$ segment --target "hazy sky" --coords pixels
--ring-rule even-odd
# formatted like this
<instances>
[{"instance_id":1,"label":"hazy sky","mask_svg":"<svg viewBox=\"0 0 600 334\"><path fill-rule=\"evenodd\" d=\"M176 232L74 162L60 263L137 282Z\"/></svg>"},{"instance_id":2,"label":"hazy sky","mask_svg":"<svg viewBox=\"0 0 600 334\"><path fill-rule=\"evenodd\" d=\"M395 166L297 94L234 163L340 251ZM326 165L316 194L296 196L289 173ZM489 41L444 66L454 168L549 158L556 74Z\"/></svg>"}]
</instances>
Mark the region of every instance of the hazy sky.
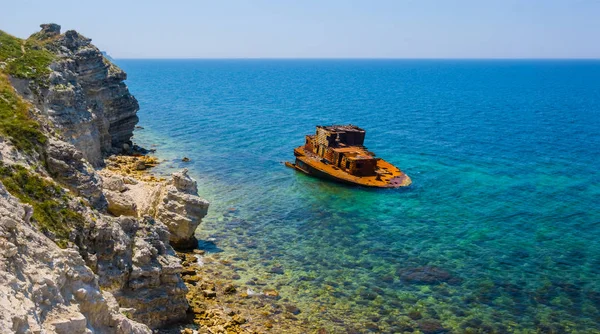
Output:
<instances>
[{"instance_id":1,"label":"hazy sky","mask_svg":"<svg viewBox=\"0 0 600 334\"><path fill-rule=\"evenodd\" d=\"M98 47L117 58L331 58L543 58L600 58L600 0L373 0L369 1L319 0L231 0L172 0L168 1L88 0L0 0L0 29L20 37L25 37L38 30L39 23L54 22L62 25L64 31L74 29L91 38Z\"/></svg>"}]
</instances>

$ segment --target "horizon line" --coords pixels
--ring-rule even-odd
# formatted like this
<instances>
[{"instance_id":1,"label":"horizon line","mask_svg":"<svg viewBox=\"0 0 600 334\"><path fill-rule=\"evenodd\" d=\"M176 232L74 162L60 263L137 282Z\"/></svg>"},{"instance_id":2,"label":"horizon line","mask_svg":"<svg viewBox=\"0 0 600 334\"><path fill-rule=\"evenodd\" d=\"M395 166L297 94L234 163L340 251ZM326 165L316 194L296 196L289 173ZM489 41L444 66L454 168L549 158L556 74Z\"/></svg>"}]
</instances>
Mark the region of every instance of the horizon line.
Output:
<instances>
[{"instance_id":1,"label":"horizon line","mask_svg":"<svg viewBox=\"0 0 600 334\"><path fill-rule=\"evenodd\" d=\"M141 57L112 57L109 53L108 55L110 58L118 60L575 60L600 61L600 57L595 58L591 57L559 58L561 57L533 57L529 58L525 57L480 57L451 57L447 58L439 57L424 57L420 58L410 57Z\"/></svg>"}]
</instances>

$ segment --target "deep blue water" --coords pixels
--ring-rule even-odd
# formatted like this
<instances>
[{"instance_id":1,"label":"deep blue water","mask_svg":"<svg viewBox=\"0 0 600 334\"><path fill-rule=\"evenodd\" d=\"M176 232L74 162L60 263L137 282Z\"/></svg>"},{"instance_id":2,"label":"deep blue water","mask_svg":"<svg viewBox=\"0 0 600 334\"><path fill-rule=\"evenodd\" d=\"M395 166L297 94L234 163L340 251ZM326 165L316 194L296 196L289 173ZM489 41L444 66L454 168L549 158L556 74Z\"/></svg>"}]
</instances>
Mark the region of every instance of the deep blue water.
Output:
<instances>
[{"instance_id":1,"label":"deep blue water","mask_svg":"<svg viewBox=\"0 0 600 334\"><path fill-rule=\"evenodd\" d=\"M400 332L431 318L457 334L471 329L502 332L598 332L600 325L600 82L600 61L368 60L118 60L118 64L129 74L127 85L140 102L140 129L134 140L146 148L156 147L158 156L169 160L160 169L188 167L199 182L200 194L211 201L210 213L197 233L200 240L212 240L220 252L248 269L238 284L254 276L276 285L282 296L295 301L302 310L301 317L335 332L368 331L363 325L374 321L382 332ZM351 123L367 129L366 145L379 156L397 165L414 180L411 188L396 190L372 190L349 187L307 177L283 166L280 162L293 159L293 148L303 143L305 134L313 133L316 124ZM282 266L284 275L268 273L273 266ZM184 155L193 159L189 164L178 162Z\"/></svg>"}]
</instances>

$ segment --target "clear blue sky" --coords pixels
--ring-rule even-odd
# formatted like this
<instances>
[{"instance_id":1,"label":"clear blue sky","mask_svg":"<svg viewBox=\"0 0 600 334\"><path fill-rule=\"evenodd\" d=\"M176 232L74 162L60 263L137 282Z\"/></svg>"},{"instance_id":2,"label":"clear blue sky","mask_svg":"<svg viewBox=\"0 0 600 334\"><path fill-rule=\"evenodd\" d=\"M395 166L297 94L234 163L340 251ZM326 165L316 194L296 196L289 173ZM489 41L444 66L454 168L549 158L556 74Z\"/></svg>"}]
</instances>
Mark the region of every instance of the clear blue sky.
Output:
<instances>
[{"instance_id":1,"label":"clear blue sky","mask_svg":"<svg viewBox=\"0 0 600 334\"><path fill-rule=\"evenodd\" d=\"M20 37L25 37L38 30L39 23L54 22L62 25L63 31L74 29L91 38L97 46L117 58L369 58L600 58L600 0L374 0L368 1L320 0L183 0L157 1L103 0L97 1L77 0L0 0L0 29Z\"/></svg>"}]
</instances>

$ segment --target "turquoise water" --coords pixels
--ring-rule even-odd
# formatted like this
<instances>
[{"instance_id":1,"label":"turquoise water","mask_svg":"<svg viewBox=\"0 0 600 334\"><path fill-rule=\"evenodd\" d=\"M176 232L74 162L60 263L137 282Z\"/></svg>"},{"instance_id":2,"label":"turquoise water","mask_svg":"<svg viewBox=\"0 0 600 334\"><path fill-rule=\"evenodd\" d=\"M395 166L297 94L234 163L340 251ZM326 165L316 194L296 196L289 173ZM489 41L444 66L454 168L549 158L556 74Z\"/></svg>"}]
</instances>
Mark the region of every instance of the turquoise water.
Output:
<instances>
[{"instance_id":1,"label":"turquoise water","mask_svg":"<svg viewBox=\"0 0 600 334\"><path fill-rule=\"evenodd\" d=\"M376 331L394 333L435 325L451 332L598 332L600 319L600 110L600 61L298 60L119 60L119 65L129 74L128 87L140 102L140 126L133 140L148 148L156 148L158 156L167 160L159 170L187 167L199 182L200 194L211 201L210 211L198 232L202 247L234 261L241 269L240 286L255 278L277 288L283 298L295 301L302 311L298 317L336 333ZM403 170L414 180L411 188L396 190L369 190L330 183L302 175L282 165L317 124L352 123L367 129L366 146ZM179 162L184 155L192 159L190 163ZM273 267L283 270L273 274Z\"/></svg>"}]
</instances>

